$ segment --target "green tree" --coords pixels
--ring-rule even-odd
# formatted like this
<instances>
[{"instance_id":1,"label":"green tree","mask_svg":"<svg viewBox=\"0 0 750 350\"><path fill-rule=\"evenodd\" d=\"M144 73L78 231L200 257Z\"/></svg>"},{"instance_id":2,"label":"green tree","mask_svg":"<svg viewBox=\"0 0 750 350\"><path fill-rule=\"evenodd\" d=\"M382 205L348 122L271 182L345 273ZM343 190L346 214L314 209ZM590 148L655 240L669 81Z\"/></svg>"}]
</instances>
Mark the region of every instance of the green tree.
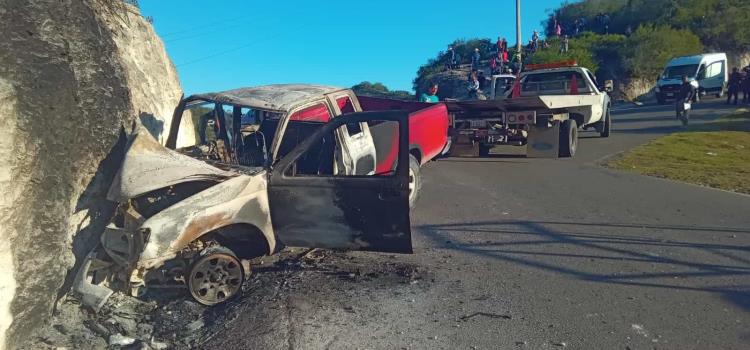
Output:
<instances>
[{"instance_id":1,"label":"green tree","mask_svg":"<svg viewBox=\"0 0 750 350\"><path fill-rule=\"evenodd\" d=\"M547 63L571 60L576 60L579 65L587 68L601 76L607 79L613 79L622 73L621 66L620 47L624 44L626 37L622 35L602 35L591 33L584 33L583 35L569 39L569 51L566 53L560 53L560 42L557 38L549 40L550 48L546 50L541 50L537 52L529 58L529 63Z\"/></svg>"},{"instance_id":2,"label":"green tree","mask_svg":"<svg viewBox=\"0 0 750 350\"><path fill-rule=\"evenodd\" d=\"M352 86L352 90L358 95L389 98L407 100L412 100L416 97L410 93L406 91L398 90L391 91L383 84L379 82L372 83L368 81L364 81L360 83Z\"/></svg>"},{"instance_id":3,"label":"green tree","mask_svg":"<svg viewBox=\"0 0 750 350\"><path fill-rule=\"evenodd\" d=\"M629 0L585 0L574 3L565 3L553 13L569 34L573 33L572 24L576 19L585 18L588 24L586 30L598 30L596 23L596 15L600 13L608 14L611 18L610 33L625 33L628 27L634 29L646 24L668 26L678 29L688 29L698 36L704 45L718 50L729 51L750 50L750 1L744 0Z\"/></svg>"},{"instance_id":4,"label":"green tree","mask_svg":"<svg viewBox=\"0 0 750 350\"><path fill-rule=\"evenodd\" d=\"M625 67L631 76L639 78L654 78L661 72L668 61L674 57L701 53L703 49L700 39L688 29L676 29L666 26L642 25L626 41L621 50L624 61Z\"/></svg>"}]
</instances>

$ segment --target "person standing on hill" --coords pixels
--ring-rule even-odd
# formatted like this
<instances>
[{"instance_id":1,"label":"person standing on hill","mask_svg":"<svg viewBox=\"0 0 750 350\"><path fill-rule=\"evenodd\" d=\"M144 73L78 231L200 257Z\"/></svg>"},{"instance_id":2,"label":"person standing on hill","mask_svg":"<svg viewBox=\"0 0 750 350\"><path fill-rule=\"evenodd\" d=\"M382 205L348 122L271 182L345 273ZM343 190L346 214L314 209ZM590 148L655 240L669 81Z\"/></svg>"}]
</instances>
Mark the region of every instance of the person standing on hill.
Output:
<instances>
[{"instance_id":1,"label":"person standing on hill","mask_svg":"<svg viewBox=\"0 0 750 350\"><path fill-rule=\"evenodd\" d=\"M496 43L497 52L499 53L503 51L503 40L498 36Z\"/></svg>"},{"instance_id":2,"label":"person standing on hill","mask_svg":"<svg viewBox=\"0 0 750 350\"><path fill-rule=\"evenodd\" d=\"M560 53L567 53L569 50L569 39L567 35L566 35L561 39L560 46Z\"/></svg>"},{"instance_id":3,"label":"person standing on hill","mask_svg":"<svg viewBox=\"0 0 750 350\"><path fill-rule=\"evenodd\" d=\"M561 27L560 23L557 23L555 30L555 33L559 40L560 36L561 38L562 32L562 25Z\"/></svg>"},{"instance_id":4,"label":"person standing on hill","mask_svg":"<svg viewBox=\"0 0 750 350\"><path fill-rule=\"evenodd\" d=\"M439 99L437 95L438 89L438 84L435 83L431 83L429 88L427 92L423 93L420 97L419 101L422 102L431 103L435 103L439 102Z\"/></svg>"},{"instance_id":5,"label":"person standing on hill","mask_svg":"<svg viewBox=\"0 0 750 350\"><path fill-rule=\"evenodd\" d=\"M482 91L484 90L487 82L487 79L484 74L484 71L480 70L477 75L478 84L479 86L479 90Z\"/></svg>"},{"instance_id":6,"label":"person standing on hill","mask_svg":"<svg viewBox=\"0 0 750 350\"><path fill-rule=\"evenodd\" d=\"M452 46L451 45L446 53L446 57L445 58L446 62L445 66L446 70L451 70L456 68L456 53Z\"/></svg>"},{"instance_id":7,"label":"person standing on hill","mask_svg":"<svg viewBox=\"0 0 750 350\"><path fill-rule=\"evenodd\" d=\"M521 57L520 53L516 53L513 58L512 67L512 72L513 74L517 74L521 72L522 66Z\"/></svg>"},{"instance_id":8,"label":"person standing on hill","mask_svg":"<svg viewBox=\"0 0 750 350\"><path fill-rule=\"evenodd\" d=\"M730 75L728 85L727 104L731 104L732 97L734 97L734 105L738 104L739 91L741 87L741 76L737 67L735 67Z\"/></svg>"},{"instance_id":9,"label":"person standing on hill","mask_svg":"<svg viewBox=\"0 0 750 350\"><path fill-rule=\"evenodd\" d=\"M548 36L549 35L553 35L555 32L558 21L557 17L555 13L553 13L551 18L548 23L548 27L546 32Z\"/></svg>"},{"instance_id":10,"label":"person standing on hill","mask_svg":"<svg viewBox=\"0 0 750 350\"><path fill-rule=\"evenodd\" d=\"M479 52L479 48L475 48L472 57L471 62L472 70L475 71L479 69L480 62L481 56Z\"/></svg>"},{"instance_id":11,"label":"person standing on hill","mask_svg":"<svg viewBox=\"0 0 750 350\"><path fill-rule=\"evenodd\" d=\"M470 76L469 81L468 87L469 97L474 99L478 99L479 89L480 89L479 84L478 76L476 71L473 71Z\"/></svg>"}]
</instances>

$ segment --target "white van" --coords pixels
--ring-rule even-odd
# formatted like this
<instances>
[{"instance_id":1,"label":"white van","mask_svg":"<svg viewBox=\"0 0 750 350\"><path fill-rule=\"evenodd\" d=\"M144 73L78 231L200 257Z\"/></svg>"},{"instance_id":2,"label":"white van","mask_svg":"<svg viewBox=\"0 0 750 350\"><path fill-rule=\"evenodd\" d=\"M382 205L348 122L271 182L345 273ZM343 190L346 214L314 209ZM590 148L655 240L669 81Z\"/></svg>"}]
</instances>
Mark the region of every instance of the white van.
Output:
<instances>
[{"instance_id":1,"label":"white van","mask_svg":"<svg viewBox=\"0 0 750 350\"><path fill-rule=\"evenodd\" d=\"M681 77L686 74L691 81L697 81L701 95L710 94L714 94L718 97L722 97L726 89L729 75L727 61L727 57L725 53L712 53L689 56L678 57L671 60L667 65L664 71L657 81L656 91L657 99L660 104L666 103L666 101L675 99L679 91L681 83Z\"/></svg>"}]
</instances>

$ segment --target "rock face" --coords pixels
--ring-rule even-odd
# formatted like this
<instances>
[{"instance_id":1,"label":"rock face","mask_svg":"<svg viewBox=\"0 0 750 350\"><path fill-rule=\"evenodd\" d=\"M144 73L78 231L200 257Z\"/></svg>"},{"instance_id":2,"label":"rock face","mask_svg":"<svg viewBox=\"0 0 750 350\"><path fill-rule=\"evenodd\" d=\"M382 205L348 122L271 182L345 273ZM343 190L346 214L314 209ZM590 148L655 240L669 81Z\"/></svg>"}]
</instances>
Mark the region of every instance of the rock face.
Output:
<instances>
[{"instance_id":1,"label":"rock face","mask_svg":"<svg viewBox=\"0 0 750 350\"><path fill-rule=\"evenodd\" d=\"M615 99L622 99L628 101L653 99L655 96L653 89L656 85L655 81L649 79L635 78L625 80L624 82L616 82L617 86L615 93Z\"/></svg>"},{"instance_id":2,"label":"rock face","mask_svg":"<svg viewBox=\"0 0 750 350\"><path fill-rule=\"evenodd\" d=\"M138 117L160 139L181 93L177 76L160 40L134 7L115 1L89 0L5 0L0 5L0 125L3 134L0 145L0 253L0 348L14 348L49 317L57 299L67 291L74 275L77 262L97 243L98 236L115 208L103 198L118 167L124 145L123 128Z\"/></svg>"},{"instance_id":3,"label":"rock face","mask_svg":"<svg viewBox=\"0 0 750 350\"><path fill-rule=\"evenodd\" d=\"M741 68L750 65L750 52L727 52L729 68L730 72L733 67Z\"/></svg>"}]
</instances>

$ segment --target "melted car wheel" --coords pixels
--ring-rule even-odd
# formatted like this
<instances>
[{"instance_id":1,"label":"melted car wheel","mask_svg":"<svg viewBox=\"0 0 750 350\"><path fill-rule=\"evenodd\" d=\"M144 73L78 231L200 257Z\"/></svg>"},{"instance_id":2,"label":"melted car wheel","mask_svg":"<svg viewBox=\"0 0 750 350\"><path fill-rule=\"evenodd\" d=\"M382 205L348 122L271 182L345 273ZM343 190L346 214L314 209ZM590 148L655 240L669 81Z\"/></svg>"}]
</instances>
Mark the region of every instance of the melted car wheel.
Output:
<instances>
[{"instance_id":1,"label":"melted car wheel","mask_svg":"<svg viewBox=\"0 0 750 350\"><path fill-rule=\"evenodd\" d=\"M200 303L206 305L215 305L226 301L238 295L244 280L244 271L240 261L231 250L223 247L211 247L204 250L193 263L186 277L188 288L193 298Z\"/></svg>"}]
</instances>

